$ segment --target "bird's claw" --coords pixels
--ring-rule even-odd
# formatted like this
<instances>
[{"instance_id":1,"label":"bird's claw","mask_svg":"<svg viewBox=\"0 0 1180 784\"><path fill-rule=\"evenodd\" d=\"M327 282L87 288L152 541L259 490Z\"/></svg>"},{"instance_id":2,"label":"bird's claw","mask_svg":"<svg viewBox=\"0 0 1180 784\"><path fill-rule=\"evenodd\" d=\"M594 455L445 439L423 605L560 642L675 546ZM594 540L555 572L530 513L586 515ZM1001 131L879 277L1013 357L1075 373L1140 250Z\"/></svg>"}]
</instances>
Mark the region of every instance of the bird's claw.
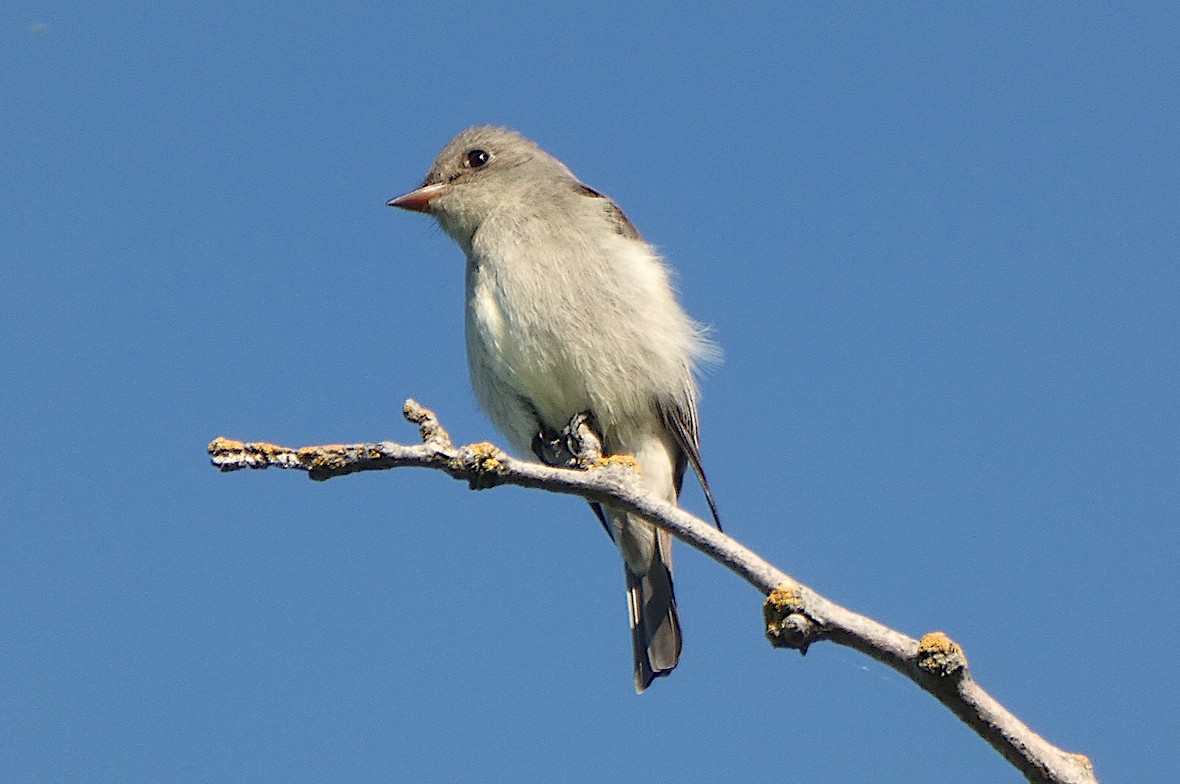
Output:
<instances>
[{"instance_id":1,"label":"bird's claw","mask_svg":"<svg viewBox=\"0 0 1180 784\"><path fill-rule=\"evenodd\" d=\"M546 465L569 468L585 469L595 464L601 457L602 451L601 440L595 427L592 415L587 412L582 412L575 415L559 433L542 428L533 438L532 448L534 453Z\"/></svg>"}]
</instances>

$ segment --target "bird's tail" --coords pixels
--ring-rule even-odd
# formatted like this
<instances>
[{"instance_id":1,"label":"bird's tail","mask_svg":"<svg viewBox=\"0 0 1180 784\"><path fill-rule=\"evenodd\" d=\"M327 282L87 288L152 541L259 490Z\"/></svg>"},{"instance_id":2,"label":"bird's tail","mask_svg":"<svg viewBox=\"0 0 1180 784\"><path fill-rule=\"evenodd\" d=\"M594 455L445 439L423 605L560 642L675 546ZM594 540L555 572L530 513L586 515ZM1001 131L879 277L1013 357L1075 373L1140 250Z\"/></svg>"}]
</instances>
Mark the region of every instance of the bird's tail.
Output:
<instances>
[{"instance_id":1,"label":"bird's tail","mask_svg":"<svg viewBox=\"0 0 1180 784\"><path fill-rule=\"evenodd\" d=\"M655 678L668 675L677 666L682 648L681 633L673 586L670 556L670 536L661 530L657 535L658 546L654 550L652 562L646 574L637 574L624 560L634 658L635 684L637 693L642 693Z\"/></svg>"}]
</instances>

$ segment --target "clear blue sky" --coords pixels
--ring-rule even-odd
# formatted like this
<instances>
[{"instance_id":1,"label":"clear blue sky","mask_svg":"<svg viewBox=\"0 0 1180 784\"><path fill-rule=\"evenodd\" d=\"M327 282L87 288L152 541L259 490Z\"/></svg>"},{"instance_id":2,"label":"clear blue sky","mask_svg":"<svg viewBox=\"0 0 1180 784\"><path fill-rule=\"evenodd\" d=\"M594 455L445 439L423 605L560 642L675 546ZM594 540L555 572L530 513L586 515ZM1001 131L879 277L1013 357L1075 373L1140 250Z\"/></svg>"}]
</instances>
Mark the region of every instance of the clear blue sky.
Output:
<instances>
[{"instance_id":1,"label":"clear blue sky","mask_svg":"<svg viewBox=\"0 0 1180 784\"><path fill-rule=\"evenodd\" d=\"M941 628L964 645L979 681L1052 742L1091 755L1104 782L1180 780L1176 609L1180 594L1180 13L1174 3L841 6L594 3L90 4L12 0L0 12L0 331L2 337L0 529L0 779L16 782L742 781L1019 782L1018 774L933 700L893 673L845 649L819 644L802 660L763 641L758 594L698 554L678 548L678 587L687 644L680 669L639 698L632 691L621 564L593 517L578 501L508 488L477 494L440 474L404 471L313 483L294 473L216 474L203 451L215 435L301 444L417 437L399 414L408 395L434 408L459 441L496 437L472 400L462 351L462 254L426 218L385 208L385 201L417 184L442 143L470 123L505 123L533 137L620 205L675 266L687 309L712 326L727 358L703 380L704 458L729 531L820 592L915 636Z\"/></svg>"}]
</instances>

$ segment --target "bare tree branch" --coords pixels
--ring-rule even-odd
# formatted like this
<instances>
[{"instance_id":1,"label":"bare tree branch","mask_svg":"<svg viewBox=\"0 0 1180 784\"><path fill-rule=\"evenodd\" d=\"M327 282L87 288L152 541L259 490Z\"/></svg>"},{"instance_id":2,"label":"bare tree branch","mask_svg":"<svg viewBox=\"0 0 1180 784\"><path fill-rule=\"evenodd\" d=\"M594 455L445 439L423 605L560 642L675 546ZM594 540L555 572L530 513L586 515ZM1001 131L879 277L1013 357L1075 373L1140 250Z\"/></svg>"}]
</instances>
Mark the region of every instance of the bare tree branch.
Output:
<instances>
[{"instance_id":1,"label":"bare tree branch","mask_svg":"<svg viewBox=\"0 0 1180 784\"><path fill-rule=\"evenodd\" d=\"M594 435L581 427L572 435L581 447L569 462L581 469L559 468L518 460L486 442L456 447L433 413L409 399L404 406L405 417L419 426L422 443L410 446L387 442L290 448L261 442L247 443L217 437L207 448L214 465L223 472L274 467L306 471L313 480L324 480L356 472L409 466L439 469L477 489L509 484L577 496L639 514L730 569L767 596L763 607L767 637L774 646L806 651L811 644L826 640L853 648L897 670L940 701L998 751L1031 782L1051 784L1098 784L1088 757L1059 749L1028 728L972 679L963 650L942 632L931 632L917 640L834 603L794 579L740 543L701 520L648 494L639 480L633 459L623 456L601 457Z\"/></svg>"}]
</instances>

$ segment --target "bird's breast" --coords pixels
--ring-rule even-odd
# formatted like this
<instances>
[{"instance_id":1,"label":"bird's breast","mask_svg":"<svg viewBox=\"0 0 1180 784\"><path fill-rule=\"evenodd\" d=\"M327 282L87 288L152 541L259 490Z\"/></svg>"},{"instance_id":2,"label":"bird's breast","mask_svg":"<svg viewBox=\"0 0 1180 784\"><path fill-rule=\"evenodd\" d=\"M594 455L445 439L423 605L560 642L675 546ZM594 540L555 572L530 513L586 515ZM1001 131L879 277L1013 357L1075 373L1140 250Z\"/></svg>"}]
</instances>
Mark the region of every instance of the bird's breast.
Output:
<instances>
[{"instance_id":1,"label":"bird's breast","mask_svg":"<svg viewBox=\"0 0 1180 784\"><path fill-rule=\"evenodd\" d=\"M467 312L466 316L469 366L477 397L494 422L517 442L532 437L538 424L555 429L564 426L574 414L593 409L587 385L593 380L576 357L576 327L560 317L549 297L524 281L502 274L489 265L471 264L468 270Z\"/></svg>"},{"instance_id":2,"label":"bird's breast","mask_svg":"<svg viewBox=\"0 0 1180 784\"><path fill-rule=\"evenodd\" d=\"M562 429L576 413L593 414L607 441L618 445L631 440L627 433L648 431L657 426L656 401L675 399L691 386L686 346L691 338L691 323L676 306L662 266L647 245L609 234L600 242L584 234L546 235L528 221L511 231L477 232L467 268L467 332L469 364L478 399L495 423L519 444L529 444L538 424L550 429Z\"/></svg>"}]
</instances>

